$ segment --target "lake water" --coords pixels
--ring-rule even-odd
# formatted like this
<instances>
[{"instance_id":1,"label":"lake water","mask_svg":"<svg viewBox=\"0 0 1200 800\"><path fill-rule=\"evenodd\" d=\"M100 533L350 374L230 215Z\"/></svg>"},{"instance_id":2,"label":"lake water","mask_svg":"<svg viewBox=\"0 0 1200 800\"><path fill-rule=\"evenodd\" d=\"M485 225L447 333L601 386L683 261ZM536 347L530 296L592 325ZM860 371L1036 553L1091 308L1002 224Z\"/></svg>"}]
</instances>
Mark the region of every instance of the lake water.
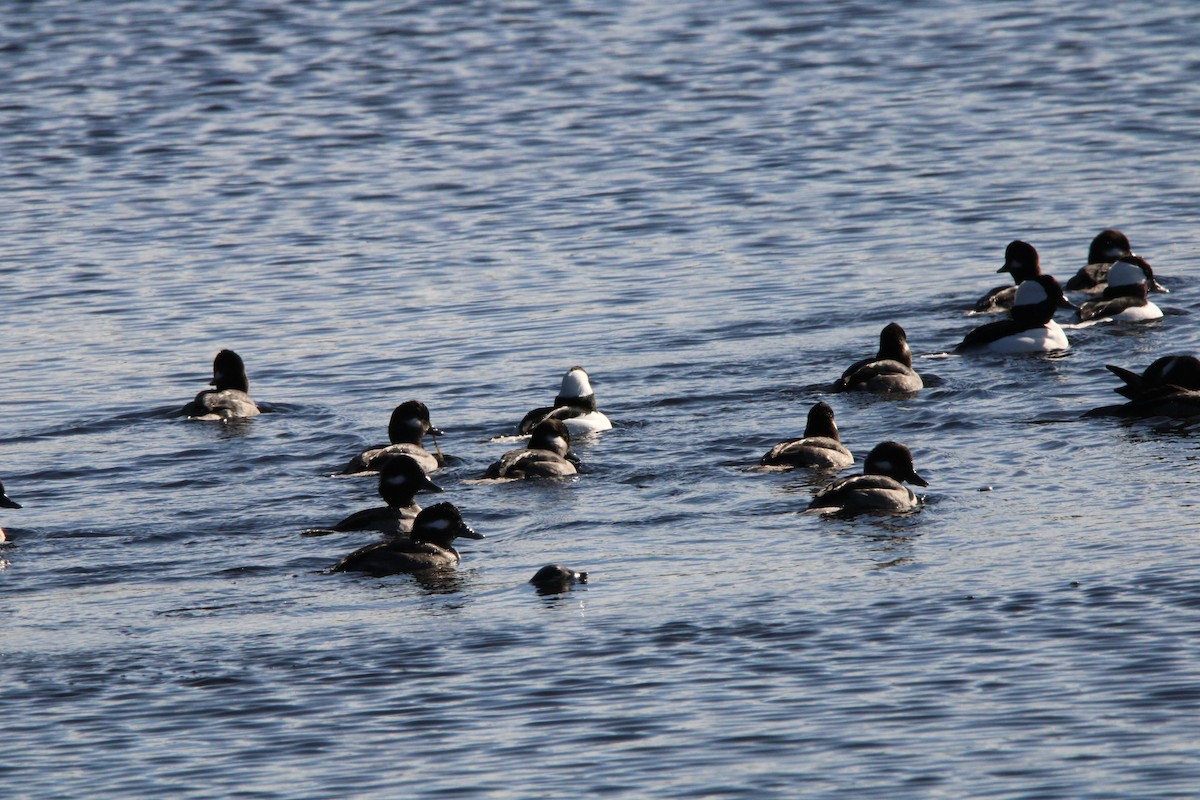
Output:
<instances>
[{"instance_id":1,"label":"lake water","mask_svg":"<svg viewBox=\"0 0 1200 800\"><path fill-rule=\"evenodd\" d=\"M46 2L5 2L0 19L0 324L6 377L0 397L0 479L23 508L0 515L14 542L0 547L0 786L5 797L236 798L552 797L1185 798L1200 788L1200 425L1078 419L1083 410L1117 401L1107 362L1141 370L1159 355L1200 351L1194 259L1200 243L1200 14L1191 3L727 2ZM326 477L361 447L384 438L390 409L411 397L427 402L453 464L436 477L485 541L468 542L452 579L370 578L324 571L371 534L302 538L298 531L378 503L373 480ZM946 356L978 319L964 313L992 285L1010 239L1033 242L1047 270L1066 280L1103 227L1122 228L1170 291L1157 325L1068 329L1074 347L1058 357ZM885 438L908 443L929 486L919 514L832 520L801 513L822 475L747 470L774 442L801 434L810 404L827 399L858 459ZM583 363L615 428L576 446L588 469L575 480L538 484L472 482L511 442L493 440L555 395L563 372ZM930 387L906 400L828 394L824 389L894 321L902 323ZM212 356L226 346L245 357L255 398L277 412L227 425L172 417L209 380ZM551 561L590 571L592 582L560 596L539 596L525 581Z\"/></svg>"}]
</instances>

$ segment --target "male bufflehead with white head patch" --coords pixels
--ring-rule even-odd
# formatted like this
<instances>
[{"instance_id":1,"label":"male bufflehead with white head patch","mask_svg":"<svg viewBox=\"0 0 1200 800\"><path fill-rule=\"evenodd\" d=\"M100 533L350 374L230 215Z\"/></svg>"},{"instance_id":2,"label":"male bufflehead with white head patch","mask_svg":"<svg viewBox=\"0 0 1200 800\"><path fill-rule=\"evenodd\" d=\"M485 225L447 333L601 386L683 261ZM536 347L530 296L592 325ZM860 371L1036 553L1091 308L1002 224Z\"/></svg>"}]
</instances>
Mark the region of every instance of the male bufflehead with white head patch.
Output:
<instances>
[{"instance_id":1,"label":"male bufflehead with white head patch","mask_svg":"<svg viewBox=\"0 0 1200 800\"><path fill-rule=\"evenodd\" d=\"M1101 293L1107 284L1108 273L1113 264L1125 257L1134 255L1127 237L1121 231L1114 229L1105 229L1094 238L1089 248L1088 263L1077 272L1065 285L1065 290L1096 294ZM1145 262L1147 288L1149 292L1170 293L1154 277L1152 268Z\"/></svg>"},{"instance_id":2,"label":"male bufflehead with white head patch","mask_svg":"<svg viewBox=\"0 0 1200 800\"><path fill-rule=\"evenodd\" d=\"M1113 264L1107 274L1107 281L1102 298L1081 304L1078 314L1080 321L1105 319L1124 322L1141 322L1157 320L1163 317L1161 309L1147 298L1147 270L1149 266L1142 258L1128 254Z\"/></svg>"},{"instance_id":3,"label":"male bufflehead with white head patch","mask_svg":"<svg viewBox=\"0 0 1200 800\"><path fill-rule=\"evenodd\" d=\"M520 434L529 434L539 422L548 419L560 419L572 434L579 435L611 429L612 425L607 416L597 410L594 392L591 386L588 374L581 366L573 366L563 377L559 393L554 400L553 406L534 409L523 418L518 427Z\"/></svg>"},{"instance_id":4,"label":"male bufflehead with white head patch","mask_svg":"<svg viewBox=\"0 0 1200 800\"><path fill-rule=\"evenodd\" d=\"M1026 353L1055 351L1069 348L1069 343L1063 329L1051 318L1064 299L1061 287L1053 277L1043 274L1024 281L1018 287L1014 304L1010 312L1010 319L989 323L970 331L956 348L956 352L988 351L1000 353Z\"/></svg>"}]
</instances>

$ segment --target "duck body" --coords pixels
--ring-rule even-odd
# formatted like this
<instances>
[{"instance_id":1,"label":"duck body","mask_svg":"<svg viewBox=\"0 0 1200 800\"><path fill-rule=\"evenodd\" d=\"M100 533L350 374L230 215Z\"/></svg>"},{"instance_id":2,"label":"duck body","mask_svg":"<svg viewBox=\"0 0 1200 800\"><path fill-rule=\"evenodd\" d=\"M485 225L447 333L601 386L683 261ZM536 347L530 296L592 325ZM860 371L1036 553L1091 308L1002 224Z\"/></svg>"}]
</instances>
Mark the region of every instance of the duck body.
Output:
<instances>
[{"instance_id":1,"label":"duck body","mask_svg":"<svg viewBox=\"0 0 1200 800\"><path fill-rule=\"evenodd\" d=\"M1088 263L1066 282L1065 289L1069 291L1096 294L1102 293L1108 284L1108 275L1113 265L1118 261L1133 254L1128 238L1121 231L1114 229L1104 229L1094 238L1089 247ZM1146 279L1148 292L1169 293L1154 277L1152 268L1146 263Z\"/></svg>"},{"instance_id":2,"label":"duck body","mask_svg":"<svg viewBox=\"0 0 1200 800\"><path fill-rule=\"evenodd\" d=\"M1129 399L1127 403L1093 409L1085 413L1085 417L1111 416L1129 418L1166 417L1180 419L1187 419L1200 416L1200 359L1189 355L1172 355L1158 358L1140 374L1115 365L1105 366L1123 381L1123 385L1113 390Z\"/></svg>"},{"instance_id":3,"label":"duck body","mask_svg":"<svg viewBox=\"0 0 1200 800\"><path fill-rule=\"evenodd\" d=\"M379 465L379 493L387 506L362 510L350 515L329 528L316 528L303 531L304 535L313 536L341 532L372 530L391 536L397 536L410 532L421 509L415 500L416 493L426 491L439 493L444 491L430 479L417 461L406 455L397 455L383 461Z\"/></svg>"},{"instance_id":4,"label":"duck body","mask_svg":"<svg viewBox=\"0 0 1200 800\"><path fill-rule=\"evenodd\" d=\"M576 584L586 584L588 580L588 573L575 571L558 564L550 564L539 569L529 582L537 588L539 594L556 594L568 591Z\"/></svg>"},{"instance_id":5,"label":"duck body","mask_svg":"<svg viewBox=\"0 0 1200 800\"><path fill-rule=\"evenodd\" d=\"M1080 321L1095 320L1109 320L1123 322L1144 322L1160 319L1164 316L1160 308L1148 299L1148 290L1144 268L1144 260L1136 256L1126 256L1113 264L1108 272L1108 281L1100 299L1081 303L1078 314Z\"/></svg>"},{"instance_id":6,"label":"duck body","mask_svg":"<svg viewBox=\"0 0 1200 800\"><path fill-rule=\"evenodd\" d=\"M818 469L841 469L853 463L853 456L840 440L840 433L835 423L833 410L827 403L819 402L810 409L803 437L787 440L777 444L761 458L760 464L766 466L780 466L803 467Z\"/></svg>"},{"instance_id":7,"label":"duck body","mask_svg":"<svg viewBox=\"0 0 1200 800\"><path fill-rule=\"evenodd\" d=\"M221 420L254 417L262 412L248 394L249 384L243 360L235 351L226 349L220 351L214 359L212 385L214 389L200 391L194 399L180 410L179 415L200 420Z\"/></svg>"},{"instance_id":8,"label":"duck body","mask_svg":"<svg viewBox=\"0 0 1200 800\"><path fill-rule=\"evenodd\" d=\"M562 477L577 474L578 470L575 462L570 460L569 433L565 423L558 419L545 419L534 427L527 448L508 451L489 467L484 477L490 479L520 479L554 477Z\"/></svg>"},{"instance_id":9,"label":"duck body","mask_svg":"<svg viewBox=\"0 0 1200 800\"><path fill-rule=\"evenodd\" d=\"M460 554L452 545L454 538L484 539L483 535L476 532L464 522L458 509L450 503L440 503L422 510L417 516L409 538L397 538L374 543L358 549L346 556L332 568L332 572L363 572L376 577L403 573L452 568L460 562Z\"/></svg>"},{"instance_id":10,"label":"duck body","mask_svg":"<svg viewBox=\"0 0 1200 800\"><path fill-rule=\"evenodd\" d=\"M555 419L564 423L571 434L580 435L611 429L612 425L607 416L597 410L594 392L587 373L581 366L574 366L564 375L559 392L552 406L537 408L526 414L517 427L520 434L529 434L542 420Z\"/></svg>"},{"instance_id":11,"label":"duck body","mask_svg":"<svg viewBox=\"0 0 1200 800\"><path fill-rule=\"evenodd\" d=\"M923 381L912 367L912 354L907 342L906 333L900 325L892 322L881 331L879 349L875 357L861 360L850 366L834 384L834 391L865 391L884 394L893 393L913 393L923 388Z\"/></svg>"},{"instance_id":12,"label":"duck body","mask_svg":"<svg viewBox=\"0 0 1200 800\"><path fill-rule=\"evenodd\" d=\"M970 331L955 349L959 353L985 351L1009 354L1043 352L1068 349L1069 343L1064 331L1052 318L1064 297L1061 287L1052 276L1042 274L1022 282L1018 287L1016 298L1008 319L985 324Z\"/></svg>"},{"instance_id":13,"label":"duck body","mask_svg":"<svg viewBox=\"0 0 1200 800\"><path fill-rule=\"evenodd\" d=\"M5 491L2 483L0 483L0 507L14 509L21 509L21 505L9 497ZM5 543L9 540L1 527L0 530L0 543Z\"/></svg>"},{"instance_id":14,"label":"duck body","mask_svg":"<svg viewBox=\"0 0 1200 800\"><path fill-rule=\"evenodd\" d=\"M915 510L920 504L915 494L903 482L925 487L929 483L915 471L910 450L898 442L888 441L880 444L871 450L864 463L864 472L837 480L817 492L809 506L809 510L854 512L865 511L880 511L901 512Z\"/></svg>"}]
</instances>

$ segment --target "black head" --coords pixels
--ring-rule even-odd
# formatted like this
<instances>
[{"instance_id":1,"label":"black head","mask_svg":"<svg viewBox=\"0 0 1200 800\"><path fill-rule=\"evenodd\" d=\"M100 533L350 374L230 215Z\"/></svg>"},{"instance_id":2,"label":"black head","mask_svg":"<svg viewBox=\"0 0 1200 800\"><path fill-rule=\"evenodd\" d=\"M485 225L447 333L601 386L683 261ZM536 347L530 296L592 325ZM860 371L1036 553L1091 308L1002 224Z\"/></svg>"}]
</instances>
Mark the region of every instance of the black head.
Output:
<instances>
[{"instance_id":1,"label":"black head","mask_svg":"<svg viewBox=\"0 0 1200 800\"><path fill-rule=\"evenodd\" d=\"M1089 264L1114 262L1124 256L1132 254L1131 247L1128 239L1121 231L1114 229L1105 229L1094 238L1089 248L1088 260Z\"/></svg>"},{"instance_id":2,"label":"black head","mask_svg":"<svg viewBox=\"0 0 1200 800\"><path fill-rule=\"evenodd\" d=\"M23 508L20 504L8 497L5 491L2 483L0 483L0 507L12 508L16 509Z\"/></svg>"},{"instance_id":3,"label":"black head","mask_svg":"<svg viewBox=\"0 0 1200 800\"><path fill-rule=\"evenodd\" d=\"M840 441L840 436L835 421L834 412L831 406L823 402L818 402L811 407L808 414L804 437L825 437Z\"/></svg>"},{"instance_id":4,"label":"black head","mask_svg":"<svg viewBox=\"0 0 1200 800\"><path fill-rule=\"evenodd\" d=\"M1190 390L1200 390L1200 359L1189 355L1180 356L1165 356L1154 361L1143 373L1143 387L1153 387L1171 385Z\"/></svg>"},{"instance_id":5,"label":"black head","mask_svg":"<svg viewBox=\"0 0 1200 800\"><path fill-rule=\"evenodd\" d=\"M432 481L414 459L406 455L395 455L386 459L380 469L378 488L379 494L389 506L402 507L410 505L418 491L440 492L444 491Z\"/></svg>"},{"instance_id":6,"label":"black head","mask_svg":"<svg viewBox=\"0 0 1200 800\"><path fill-rule=\"evenodd\" d=\"M566 456L570 445L569 431L563 422L557 419L546 419L533 428L527 449L537 449L548 450L556 453L560 456Z\"/></svg>"},{"instance_id":7,"label":"black head","mask_svg":"<svg viewBox=\"0 0 1200 800\"><path fill-rule=\"evenodd\" d=\"M436 436L444 433L431 425L429 410L423 402L415 400L410 400L402 403L396 407L392 413L389 423L389 441L393 444L405 443L420 444L426 433L431 433Z\"/></svg>"},{"instance_id":8,"label":"black head","mask_svg":"<svg viewBox=\"0 0 1200 800\"><path fill-rule=\"evenodd\" d=\"M1041 273L1039 254L1033 246L1023 241L1015 240L1006 247L1004 264L997 271L998 273L1007 272L1011 274L1017 284Z\"/></svg>"},{"instance_id":9,"label":"black head","mask_svg":"<svg viewBox=\"0 0 1200 800\"><path fill-rule=\"evenodd\" d=\"M528 582L535 586L540 594L560 593L569 590L575 583L586 584L588 579L588 572L576 572L559 564L543 565Z\"/></svg>"},{"instance_id":10,"label":"black head","mask_svg":"<svg viewBox=\"0 0 1200 800\"><path fill-rule=\"evenodd\" d=\"M880 335L880 343L877 358L898 361L908 366L912 365L912 357L905 330L897 323L893 322L883 328Z\"/></svg>"},{"instance_id":11,"label":"black head","mask_svg":"<svg viewBox=\"0 0 1200 800\"><path fill-rule=\"evenodd\" d=\"M449 549L454 539L459 538L481 539L485 538L464 522L458 509L452 503L444 502L423 509L418 514L414 521L410 537L413 541L429 543Z\"/></svg>"},{"instance_id":12,"label":"black head","mask_svg":"<svg viewBox=\"0 0 1200 800\"><path fill-rule=\"evenodd\" d=\"M928 482L915 471L911 452L905 445L892 441L887 441L875 446L866 457L864 465L864 473L883 475L919 486L928 486Z\"/></svg>"},{"instance_id":13,"label":"black head","mask_svg":"<svg viewBox=\"0 0 1200 800\"><path fill-rule=\"evenodd\" d=\"M243 360L236 352L224 348L215 356L213 364L213 378L211 383L218 391L232 389L248 392L249 384Z\"/></svg>"}]
</instances>

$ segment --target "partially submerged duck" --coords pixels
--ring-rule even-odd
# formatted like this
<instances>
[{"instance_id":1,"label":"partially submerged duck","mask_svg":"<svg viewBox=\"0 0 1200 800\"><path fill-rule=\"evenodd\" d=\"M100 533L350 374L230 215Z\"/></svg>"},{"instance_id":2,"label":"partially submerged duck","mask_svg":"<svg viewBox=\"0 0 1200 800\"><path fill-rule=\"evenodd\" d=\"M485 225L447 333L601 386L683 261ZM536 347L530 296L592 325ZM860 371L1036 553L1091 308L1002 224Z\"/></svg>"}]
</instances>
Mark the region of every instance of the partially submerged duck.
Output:
<instances>
[{"instance_id":1,"label":"partially submerged duck","mask_svg":"<svg viewBox=\"0 0 1200 800\"><path fill-rule=\"evenodd\" d=\"M529 582L535 586L539 594L556 594L568 591L576 584L586 584L588 580L588 572L577 572L559 564L548 564L538 570Z\"/></svg>"},{"instance_id":2,"label":"partially submerged duck","mask_svg":"<svg viewBox=\"0 0 1200 800\"><path fill-rule=\"evenodd\" d=\"M1123 384L1113 390L1128 399L1127 403L1096 408L1085 413L1084 417L1112 416L1130 418L1168 417L1180 419L1187 419L1200 416L1200 359L1189 355L1173 355L1157 358L1140 374L1116 365L1106 365L1107 369L1122 380Z\"/></svg>"}]
</instances>

